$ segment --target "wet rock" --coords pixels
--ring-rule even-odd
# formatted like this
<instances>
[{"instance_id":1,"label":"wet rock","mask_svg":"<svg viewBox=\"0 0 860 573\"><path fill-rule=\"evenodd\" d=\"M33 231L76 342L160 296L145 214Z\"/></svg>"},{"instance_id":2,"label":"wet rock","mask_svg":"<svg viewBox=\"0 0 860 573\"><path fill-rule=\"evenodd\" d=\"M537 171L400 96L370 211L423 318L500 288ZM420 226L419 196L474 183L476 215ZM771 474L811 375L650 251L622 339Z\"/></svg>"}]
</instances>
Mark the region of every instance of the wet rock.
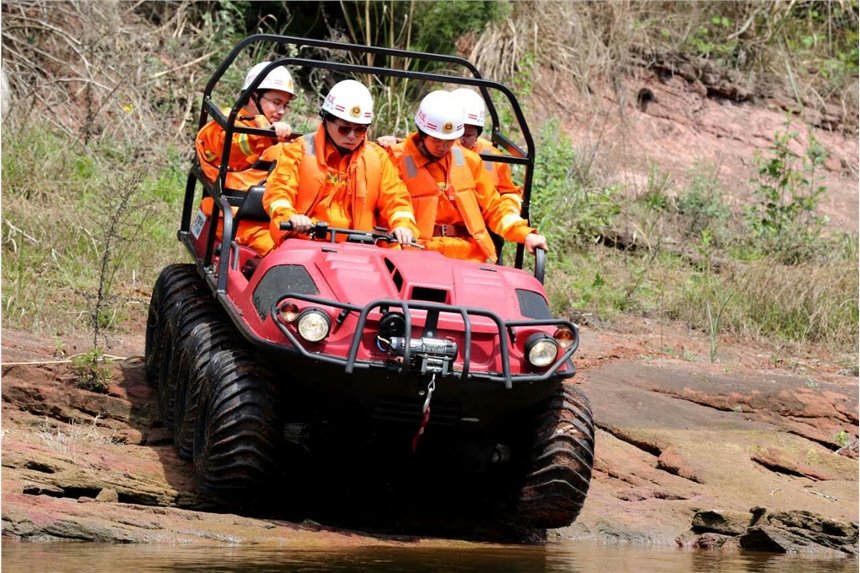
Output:
<instances>
[{"instance_id":1,"label":"wet rock","mask_svg":"<svg viewBox=\"0 0 860 573\"><path fill-rule=\"evenodd\" d=\"M692 522L692 527L695 532L711 532L724 535L734 536L739 535L745 532L750 524L752 516L748 513L737 512L718 510L700 510L694 516Z\"/></svg>"},{"instance_id":2,"label":"wet rock","mask_svg":"<svg viewBox=\"0 0 860 573\"><path fill-rule=\"evenodd\" d=\"M95 498L96 501L100 502L119 503L119 498L118 493L114 490L107 488L103 488Z\"/></svg>"},{"instance_id":3,"label":"wet rock","mask_svg":"<svg viewBox=\"0 0 860 573\"><path fill-rule=\"evenodd\" d=\"M694 547L700 549L706 549L713 550L722 549L725 544L730 540L733 539L734 536L710 532L698 536L693 546Z\"/></svg>"},{"instance_id":4,"label":"wet rock","mask_svg":"<svg viewBox=\"0 0 860 573\"><path fill-rule=\"evenodd\" d=\"M851 554L857 554L858 534L858 524L834 520L808 511L793 511L769 513L762 513L760 508L753 508L758 510L760 515L755 521L756 525L749 528L739 539L741 547L750 550L773 551L786 553L791 552L817 553L826 550L835 550Z\"/></svg>"}]
</instances>

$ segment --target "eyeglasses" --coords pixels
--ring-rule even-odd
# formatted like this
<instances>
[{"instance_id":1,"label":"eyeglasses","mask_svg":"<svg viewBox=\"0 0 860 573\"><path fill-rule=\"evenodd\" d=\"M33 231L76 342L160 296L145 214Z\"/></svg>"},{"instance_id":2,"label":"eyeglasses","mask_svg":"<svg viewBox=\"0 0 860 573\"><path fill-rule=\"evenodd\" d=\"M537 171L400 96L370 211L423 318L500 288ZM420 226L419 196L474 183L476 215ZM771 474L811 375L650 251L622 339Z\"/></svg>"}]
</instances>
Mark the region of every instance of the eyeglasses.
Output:
<instances>
[{"instance_id":1,"label":"eyeglasses","mask_svg":"<svg viewBox=\"0 0 860 573\"><path fill-rule=\"evenodd\" d=\"M289 104L289 101L273 100L264 96L260 98L267 101L271 104L277 109L281 109L286 110Z\"/></svg>"},{"instance_id":2,"label":"eyeglasses","mask_svg":"<svg viewBox=\"0 0 860 573\"><path fill-rule=\"evenodd\" d=\"M337 130L339 134L343 135L347 135L351 132L353 132L357 135L363 135L367 132L368 128L367 126L354 126L340 125L336 125Z\"/></svg>"}]
</instances>

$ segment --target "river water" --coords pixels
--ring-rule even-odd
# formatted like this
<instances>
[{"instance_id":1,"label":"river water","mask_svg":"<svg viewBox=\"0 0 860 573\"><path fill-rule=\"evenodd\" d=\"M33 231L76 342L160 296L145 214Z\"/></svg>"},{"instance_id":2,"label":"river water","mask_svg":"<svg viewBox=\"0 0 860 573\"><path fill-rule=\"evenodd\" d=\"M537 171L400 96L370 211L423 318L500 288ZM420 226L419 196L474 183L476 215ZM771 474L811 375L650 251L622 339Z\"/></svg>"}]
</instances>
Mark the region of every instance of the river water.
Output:
<instances>
[{"instance_id":1,"label":"river water","mask_svg":"<svg viewBox=\"0 0 860 573\"><path fill-rule=\"evenodd\" d=\"M690 572L837 573L858 571L858 558L828 559L746 552L727 555L719 552L604 544L596 542L553 542L542 545L471 545L467 547L377 547L308 549L265 546L205 546L127 545L89 543L40 543L4 541L2 545L2 570L6 573L68 573L161 572L165 571L238 573L243 572L420 572L483 573L506 572L538 573L544 572L599 573L686 573Z\"/></svg>"}]
</instances>

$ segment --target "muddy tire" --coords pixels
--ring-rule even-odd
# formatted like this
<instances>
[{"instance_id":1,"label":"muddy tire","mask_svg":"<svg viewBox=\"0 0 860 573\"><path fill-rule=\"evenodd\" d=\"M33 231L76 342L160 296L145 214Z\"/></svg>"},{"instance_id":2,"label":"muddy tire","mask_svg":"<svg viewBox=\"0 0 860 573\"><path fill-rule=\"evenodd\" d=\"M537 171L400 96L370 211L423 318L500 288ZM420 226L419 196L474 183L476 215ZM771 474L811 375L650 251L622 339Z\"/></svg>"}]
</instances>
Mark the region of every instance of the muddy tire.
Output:
<instances>
[{"instance_id":1,"label":"muddy tire","mask_svg":"<svg viewBox=\"0 0 860 573\"><path fill-rule=\"evenodd\" d=\"M177 350L178 344L187 334L189 323L193 323L196 309L203 307L211 307L214 303L212 296L203 280L198 274L195 265L172 265L166 267L159 278L160 288L154 289L153 298L158 298L153 320L151 351L147 366L152 368L153 374L150 379L156 388L163 423L168 429L173 430L174 406L177 378L175 372L179 358ZM148 322L148 336L150 331Z\"/></svg>"},{"instance_id":2,"label":"muddy tire","mask_svg":"<svg viewBox=\"0 0 860 573\"><path fill-rule=\"evenodd\" d=\"M160 274L153 289L149 306L145 339L145 352L144 359L146 375L151 384L157 388L164 346L163 338L165 327L164 301L174 290L176 282L186 277L189 269L193 270L193 265L175 264L164 268Z\"/></svg>"},{"instance_id":3,"label":"muddy tire","mask_svg":"<svg viewBox=\"0 0 860 573\"><path fill-rule=\"evenodd\" d=\"M279 396L269 371L262 365L258 356L237 339L229 348L217 351L211 357L200 381L199 400L194 433L194 459L198 488L223 504L245 507L260 507L271 497L272 487L277 481L278 465L283 449L283 422L280 417Z\"/></svg>"},{"instance_id":4,"label":"muddy tire","mask_svg":"<svg viewBox=\"0 0 860 573\"><path fill-rule=\"evenodd\" d=\"M540 403L533 419L533 439L515 512L515 521L521 525L543 528L557 528L569 525L578 517L586 498L591 478L594 459L594 424L588 399L578 388L563 384L554 395Z\"/></svg>"},{"instance_id":5,"label":"muddy tire","mask_svg":"<svg viewBox=\"0 0 860 573\"><path fill-rule=\"evenodd\" d=\"M208 304L194 310L186 326L186 333L178 343L174 367L171 371L172 380L169 384L175 388L173 407L173 432L174 444L180 459L193 460L194 430L202 382L212 357L217 351L229 347L232 342L235 331L223 311L212 299Z\"/></svg>"}]
</instances>

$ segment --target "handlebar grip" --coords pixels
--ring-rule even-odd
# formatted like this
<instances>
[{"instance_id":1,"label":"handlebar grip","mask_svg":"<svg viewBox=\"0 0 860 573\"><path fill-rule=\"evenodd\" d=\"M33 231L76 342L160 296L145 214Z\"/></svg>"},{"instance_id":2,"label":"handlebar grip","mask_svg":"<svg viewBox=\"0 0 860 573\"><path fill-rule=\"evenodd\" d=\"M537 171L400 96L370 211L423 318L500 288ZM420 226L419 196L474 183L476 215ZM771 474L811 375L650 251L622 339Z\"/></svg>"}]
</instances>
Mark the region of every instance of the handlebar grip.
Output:
<instances>
[{"instance_id":1,"label":"handlebar grip","mask_svg":"<svg viewBox=\"0 0 860 573\"><path fill-rule=\"evenodd\" d=\"M280 230L285 231L291 231L293 230L293 226L291 222L290 221L280 222Z\"/></svg>"},{"instance_id":2,"label":"handlebar grip","mask_svg":"<svg viewBox=\"0 0 860 573\"><path fill-rule=\"evenodd\" d=\"M544 283L546 260L546 251L539 247L535 249L535 268L534 275L537 280L542 284Z\"/></svg>"}]
</instances>

